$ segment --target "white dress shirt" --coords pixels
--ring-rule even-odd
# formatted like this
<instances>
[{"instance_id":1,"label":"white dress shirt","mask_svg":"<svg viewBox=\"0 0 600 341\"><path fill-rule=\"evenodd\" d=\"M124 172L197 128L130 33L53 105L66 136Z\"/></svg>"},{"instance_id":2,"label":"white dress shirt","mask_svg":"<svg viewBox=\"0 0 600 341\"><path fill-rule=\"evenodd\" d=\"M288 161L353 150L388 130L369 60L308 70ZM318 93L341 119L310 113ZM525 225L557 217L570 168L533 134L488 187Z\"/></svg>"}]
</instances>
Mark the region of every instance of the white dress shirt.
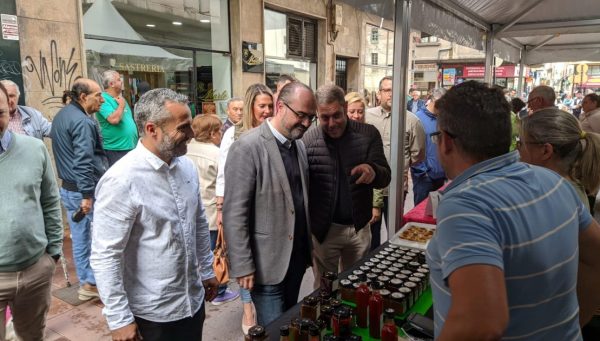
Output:
<instances>
[{"instance_id":1,"label":"white dress shirt","mask_svg":"<svg viewBox=\"0 0 600 341\"><path fill-rule=\"evenodd\" d=\"M92 250L90 262L93 269L109 328L113 330L134 322L134 316L156 322L171 322L193 316L202 306L204 298L203 280L214 277L212 266L213 256L210 250L208 224L200 198L199 181L195 165L187 157L174 158L169 166L138 142L138 146L106 172L97 185L92 234Z\"/></svg>"},{"instance_id":2,"label":"white dress shirt","mask_svg":"<svg viewBox=\"0 0 600 341\"><path fill-rule=\"evenodd\" d=\"M221 143L219 149L219 158L216 188L215 192L217 197L223 197L224 195L225 184L224 173L225 166L229 149L234 142L235 124L225 131L222 137Z\"/></svg>"}]
</instances>

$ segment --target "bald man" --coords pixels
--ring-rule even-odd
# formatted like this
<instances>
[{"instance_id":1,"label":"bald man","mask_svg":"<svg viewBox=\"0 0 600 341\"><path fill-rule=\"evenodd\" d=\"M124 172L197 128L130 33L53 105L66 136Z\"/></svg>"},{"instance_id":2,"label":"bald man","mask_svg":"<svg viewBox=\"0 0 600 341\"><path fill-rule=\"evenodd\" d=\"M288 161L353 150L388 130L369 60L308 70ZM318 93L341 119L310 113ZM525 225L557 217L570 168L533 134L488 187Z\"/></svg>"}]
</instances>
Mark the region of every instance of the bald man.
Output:
<instances>
[{"instance_id":1,"label":"bald man","mask_svg":"<svg viewBox=\"0 0 600 341\"><path fill-rule=\"evenodd\" d=\"M537 111L547 108L555 106L556 96L554 89L552 87L544 85L539 85L532 90L529 95L527 103L529 115L530 115Z\"/></svg>"},{"instance_id":2,"label":"bald man","mask_svg":"<svg viewBox=\"0 0 600 341\"><path fill-rule=\"evenodd\" d=\"M73 85L69 94L71 102L57 113L54 119L50 134L59 178L63 180L60 190L61 200L66 210L71 233L73 252L77 275L79 279L80 288L78 292L80 300L89 300L98 296L95 279L89 261L91 249L91 227L95 186L108 167L108 162L103 147L98 125L92 116L97 112L104 101L101 88L94 80L79 78ZM73 219L76 212L83 213L82 219Z\"/></svg>"}]
</instances>

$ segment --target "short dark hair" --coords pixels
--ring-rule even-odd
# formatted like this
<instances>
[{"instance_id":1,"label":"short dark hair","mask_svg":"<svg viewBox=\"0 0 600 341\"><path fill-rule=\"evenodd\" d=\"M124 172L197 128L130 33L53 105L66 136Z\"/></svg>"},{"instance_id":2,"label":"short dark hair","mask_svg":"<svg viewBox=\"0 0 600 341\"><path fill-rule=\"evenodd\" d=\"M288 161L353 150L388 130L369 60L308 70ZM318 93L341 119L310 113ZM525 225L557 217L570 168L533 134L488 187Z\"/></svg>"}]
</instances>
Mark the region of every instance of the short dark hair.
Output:
<instances>
[{"instance_id":1,"label":"short dark hair","mask_svg":"<svg viewBox=\"0 0 600 341\"><path fill-rule=\"evenodd\" d=\"M526 105L526 104L524 101L517 97L514 98L510 100L512 101L510 102L511 106L513 112L516 113L520 112Z\"/></svg>"},{"instance_id":2,"label":"short dark hair","mask_svg":"<svg viewBox=\"0 0 600 341\"><path fill-rule=\"evenodd\" d=\"M315 93L316 100L318 105L334 103L336 102L343 106L346 104L344 90L340 87L332 83L331 83L320 86Z\"/></svg>"},{"instance_id":3,"label":"short dark hair","mask_svg":"<svg viewBox=\"0 0 600 341\"><path fill-rule=\"evenodd\" d=\"M378 89L381 90L383 81L387 80L392 81L393 81L393 80L392 76L385 76L380 80Z\"/></svg>"},{"instance_id":4,"label":"short dark hair","mask_svg":"<svg viewBox=\"0 0 600 341\"><path fill-rule=\"evenodd\" d=\"M453 87L440 99L434 104L438 112L438 127L453 137L455 142L463 152L479 161L489 159L507 153L511 144L511 128L510 106L506 99L502 90L496 87L491 87L486 84L475 81L468 81Z\"/></svg>"},{"instance_id":5,"label":"short dark hair","mask_svg":"<svg viewBox=\"0 0 600 341\"><path fill-rule=\"evenodd\" d=\"M276 84L284 83L285 82L296 82L297 80L296 78L290 75L286 74L281 74L278 78L276 82Z\"/></svg>"},{"instance_id":6,"label":"short dark hair","mask_svg":"<svg viewBox=\"0 0 600 341\"><path fill-rule=\"evenodd\" d=\"M600 107L600 96L594 93L590 93L592 94L587 94L583 99L588 98L588 100L590 100L596 103L596 106L597 108Z\"/></svg>"}]
</instances>

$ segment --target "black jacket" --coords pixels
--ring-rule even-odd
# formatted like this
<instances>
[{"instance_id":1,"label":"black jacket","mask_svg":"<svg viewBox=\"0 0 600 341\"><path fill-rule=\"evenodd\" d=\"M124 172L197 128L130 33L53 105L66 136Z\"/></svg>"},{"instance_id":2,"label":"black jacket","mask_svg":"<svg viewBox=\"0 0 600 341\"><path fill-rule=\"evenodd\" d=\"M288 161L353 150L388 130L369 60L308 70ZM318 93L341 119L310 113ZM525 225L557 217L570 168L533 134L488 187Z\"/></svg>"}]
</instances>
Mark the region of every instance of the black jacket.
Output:
<instances>
[{"instance_id":1,"label":"black jacket","mask_svg":"<svg viewBox=\"0 0 600 341\"><path fill-rule=\"evenodd\" d=\"M377 129L371 125L348 120L346 130L343 136L338 139L337 145L343 146L340 150L340 158L349 182L352 204L352 215L354 225L357 231L364 227L372 217L372 203L373 189L387 187L391 180L391 170L385 157L381 136ZM337 180L338 176L338 164L335 147L332 139L325 135L320 127L312 126L302 139L306 147L310 172L309 191L309 204L312 233L321 244L326 238L332 219L336 205ZM353 168L362 163L368 164L374 169L376 176L371 184L354 184L357 177L351 177L350 173Z\"/></svg>"},{"instance_id":2,"label":"black jacket","mask_svg":"<svg viewBox=\"0 0 600 341\"><path fill-rule=\"evenodd\" d=\"M71 103L59 111L53 120L50 135L52 139L52 146L59 178L63 180L63 188L72 191L81 193L84 198L90 198L94 196L95 187L98 181L107 169L108 163L103 148L101 137L98 126L94 119L85 113L84 109L77 103Z\"/></svg>"}]
</instances>

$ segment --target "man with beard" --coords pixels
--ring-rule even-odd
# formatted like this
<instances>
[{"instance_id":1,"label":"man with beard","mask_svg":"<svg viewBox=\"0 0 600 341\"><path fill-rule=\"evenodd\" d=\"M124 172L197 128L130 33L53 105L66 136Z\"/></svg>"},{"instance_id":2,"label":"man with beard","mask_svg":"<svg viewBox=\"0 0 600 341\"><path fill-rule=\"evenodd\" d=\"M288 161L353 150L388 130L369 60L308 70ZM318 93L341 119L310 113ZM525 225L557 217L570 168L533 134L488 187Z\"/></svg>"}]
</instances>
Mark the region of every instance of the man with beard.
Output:
<instances>
[{"instance_id":1,"label":"man with beard","mask_svg":"<svg viewBox=\"0 0 600 341\"><path fill-rule=\"evenodd\" d=\"M293 82L283 87L277 102L278 112L260 126L245 133L232 145L227 158L225 170L226 183L223 212L223 222L230 264L230 275L236 278L241 287L250 290L257 312L258 324L267 325L297 303L299 290L305 270L310 264L310 234L308 224L308 167L305 148L300 138L316 118L316 104L312 89L299 82Z\"/></svg>"},{"instance_id":2,"label":"man with beard","mask_svg":"<svg viewBox=\"0 0 600 341\"><path fill-rule=\"evenodd\" d=\"M105 305L103 312L114 340L201 340L205 314L204 301L211 301L216 296L218 284L213 273L208 223L199 194L200 190L196 167L189 158L182 157L187 151L187 143L193 136L188 98L169 89L154 89L143 95L135 106L135 119L141 138L136 147L109 170L97 186L91 262L96 276L100 296Z\"/></svg>"},{"instance_id":3,"label":"man with beard","mask_svg":"<svg viewBox=\"0 0 600 341\"><path fill-rule=\"evenodd\" d=\"M373 189L387 187L391 179L391 171L385 156L381 137L377 129L371 125L349 120L346 114L346 104L343 90L335 85L323 85L316 92L320 126L313 126L306 134L303 140L306 145L310 171L310 193L311 230L313 237L315 268L315 287L319 284L321 275L327 271L337 272L341 262L341 271L345 270L368 253L371 243L371 233L369 223L372 213Z\"/></svg>"},{"instance_id":4,"label":"man with beard","mask_svg":"<svg viewBox=\"0 0 600 341\"><path fill-rule=\"evenodd\" d=\"M138 135L132 112L127 102L122 94L123 84L120 74L116 71L112 70L107 70L102 75L102 84L104 88L103 96L104 102L96 114L96 117L100 125L103 138L103 146L109 162L109 166L111 166L136 146Z\"/></svg>"},{"instance_id":5,"label":"man with beard","mask_svg":"<svg viewBox=\"0 0 600 341\"><path fill-rule=\"evenodd\" d=\"M91 224L93 217L94 192L97 182L106 170L108 165L97 123L92 116L100 107L103 102L100 86L93 80L82 78L75 81L69 94L71 102L57 113L54 119L50 135L52 139L52 147L55 159L58 176L62 181L60 192L61 199L66 211L71 234L74 261L79 282L78 296L80 300L88 300L98 297L95 278L89 263L91 239ZM86 214L80 219L73 219L75 212Z\"/></svg>"}]
</instances>

